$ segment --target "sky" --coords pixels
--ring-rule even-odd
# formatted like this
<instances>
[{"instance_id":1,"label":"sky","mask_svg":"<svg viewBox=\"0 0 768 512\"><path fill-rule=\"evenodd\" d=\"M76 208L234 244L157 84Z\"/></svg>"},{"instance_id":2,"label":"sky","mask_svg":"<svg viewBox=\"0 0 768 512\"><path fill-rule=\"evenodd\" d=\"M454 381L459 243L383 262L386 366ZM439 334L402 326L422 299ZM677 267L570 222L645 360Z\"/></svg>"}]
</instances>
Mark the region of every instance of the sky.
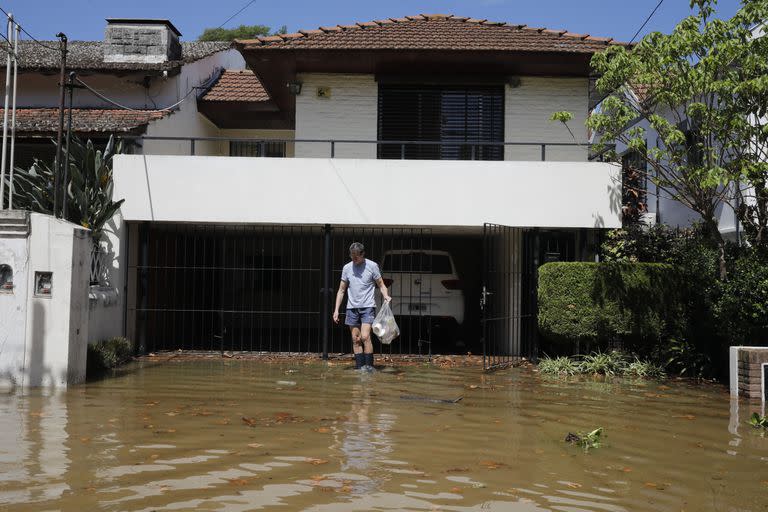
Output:
<instances>
[{"instance_id":1,"label":"sky","mask_svg":"<svg viewBox=\"0 0 768 512\"><path fill-rule=\"evenodd\" d=\"M347 24L384 18L429 13L451 14L539 27L545 27L629 41L657 4L659 0L416 0L311 0L289 0L277 1L257 0L224 26L229 28L244 24L259 24L269 26L276 30L284 24L290 33L302 29L314 29L321 25ZM247 4L250 0L132 0L128 1L102 0L0 0L0 7L13 14L23 27L37 39L54 39L55 34L62 31L72 40L102 40L107 18L167 18L182 32L182 40L193 41L208 27L217 27ZM640 35L653 31L669 32L678 21L690 13L689 0L665 0ZM732 16L739 7L739 0L718 0L718 16L725 18Z\"/></svg>"}]
</instances>

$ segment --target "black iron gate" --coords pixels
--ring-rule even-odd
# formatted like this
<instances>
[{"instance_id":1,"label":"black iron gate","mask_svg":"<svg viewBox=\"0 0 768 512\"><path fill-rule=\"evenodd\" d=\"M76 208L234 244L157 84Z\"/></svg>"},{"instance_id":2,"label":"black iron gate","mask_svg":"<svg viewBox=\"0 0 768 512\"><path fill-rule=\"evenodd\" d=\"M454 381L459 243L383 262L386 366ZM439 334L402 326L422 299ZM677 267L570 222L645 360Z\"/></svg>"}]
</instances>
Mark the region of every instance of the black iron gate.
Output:
<instances>
[{"instance_id":1,"label":"black iron gate","mask_svg":"<svg viewBox=\"0 0 768 512\"><path fill-rule=\"evenodd\" d=\"M487 370L508 365L522 357L531 357L537 353L537 289L536 285L537 267L537 231L485 223L483 241L483 286L481 298L483 341L483 366Z\"/></svg>"},{"instance_id":2,"label":"black iron gate","mask_svg":"<svg viewBox=\"0 0 768 512\"><path fill-rule=\"evenodd\" d=\"M348 247L354 241L365 243L367 257L379 263L385 277L398 281L394 297L408 297L406 310L394 308L403 334L390 345L376 345L376 353L431 355L430 295L416 283L427 282L431 271L429 253L432 242L430 230L418 228L374 228L254 225L212 225L144 223L139 226L134 255L129 261L129 275L136 275L133 283L135 300L128 313L134 320L134 335L141 353L165 350L350 353L351 344L348 327L332 325L330 318L342 267L349 260Z\"/></svg>"}]
</instances>

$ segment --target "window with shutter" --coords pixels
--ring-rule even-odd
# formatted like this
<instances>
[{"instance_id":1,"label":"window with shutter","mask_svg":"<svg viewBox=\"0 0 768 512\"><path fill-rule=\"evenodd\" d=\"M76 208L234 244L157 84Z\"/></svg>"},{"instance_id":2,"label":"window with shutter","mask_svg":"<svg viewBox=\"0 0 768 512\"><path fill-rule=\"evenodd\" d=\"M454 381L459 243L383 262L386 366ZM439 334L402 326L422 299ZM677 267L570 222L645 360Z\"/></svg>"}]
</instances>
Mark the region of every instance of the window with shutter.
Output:
<instances>
[{"instance_id":1,"label":"window with shutter","mask_svg":"<svg viewBox=\"0 0 768 512\"><path fill-rule=\"evenodd\" d=\"M504 142L504 86L445 86L397 85L381 84L379 88L378 105L378 137L380 141L419 141L425 144L379 143L378 157L384 159L495 160L503 160L504 150L502 145L481 144L489 142Z\"/></svg>"}]
</instances>

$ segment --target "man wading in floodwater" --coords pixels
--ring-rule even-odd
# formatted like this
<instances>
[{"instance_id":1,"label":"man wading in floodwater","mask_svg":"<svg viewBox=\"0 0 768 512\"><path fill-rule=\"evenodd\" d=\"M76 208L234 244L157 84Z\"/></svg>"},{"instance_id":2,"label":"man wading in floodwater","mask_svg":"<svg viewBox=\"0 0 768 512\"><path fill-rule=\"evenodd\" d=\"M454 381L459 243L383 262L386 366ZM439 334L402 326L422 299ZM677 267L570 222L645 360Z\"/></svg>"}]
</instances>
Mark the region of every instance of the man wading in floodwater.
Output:
<instances>
[{"instance_id":1,"label":"man wading in floodwater","mask_svg":"<svg viewBox=\"0 0 768 512\"><path fill-rule=\"evenodd\" d=\"M371 340L371 325L375 317L374 285L378 286L385 301L391 301L387 288L383 281L378 264L365 258L365 252L363 244L356 242L350 245L349 252L352 261L348 263L343 267L340 285L337 293L333 318L335 323L339 324L339 309L345 294L348 290L346 315L345 324L349 326L351 332L356 369L364 368L368 370L373 370L373 346Z\"/></svg>"}]
</instances>

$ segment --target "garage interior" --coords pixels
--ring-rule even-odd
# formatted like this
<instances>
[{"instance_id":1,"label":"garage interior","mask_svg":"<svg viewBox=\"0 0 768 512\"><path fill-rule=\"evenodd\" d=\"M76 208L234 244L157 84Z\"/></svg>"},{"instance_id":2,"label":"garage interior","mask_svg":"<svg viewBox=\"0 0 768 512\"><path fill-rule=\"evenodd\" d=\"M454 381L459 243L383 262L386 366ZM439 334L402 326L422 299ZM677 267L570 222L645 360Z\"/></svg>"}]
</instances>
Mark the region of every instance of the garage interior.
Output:
<instances>
[{"instance_id":1,"label":"garage interior","mask_svg":"<svg viewBox=\"0 0 768 512\"><path fill-rule=\"evenodd\" d=\"M390 346L374 341L376 353L429 356L437 354L485 354L492 357L517 357L535 351L535 269L539 262L576 259L586 255L590 234L573 230L548 231L488 225L477 228L359 227L335 226L180 224L174 223L129 223L128 295L126 318L127 333L142 353L172 350L251 352L306 352L324 354L350 353L351 345L347 327L329 322L343 265L348 261L348 246L355 240L366 246L366 257L379 263L385 276L388 270L383 264L389 251L412 254L446 251L453 261L464 300L464 316L459 326L449 318L430 317L428 308L413 305L411 314L396 317L402 333ZM416 267L409 269L409 275L425 282L432 272L430 255ZM431 295L414 293L426 303L432 301Z\"/></svg>"}]
</instances>

